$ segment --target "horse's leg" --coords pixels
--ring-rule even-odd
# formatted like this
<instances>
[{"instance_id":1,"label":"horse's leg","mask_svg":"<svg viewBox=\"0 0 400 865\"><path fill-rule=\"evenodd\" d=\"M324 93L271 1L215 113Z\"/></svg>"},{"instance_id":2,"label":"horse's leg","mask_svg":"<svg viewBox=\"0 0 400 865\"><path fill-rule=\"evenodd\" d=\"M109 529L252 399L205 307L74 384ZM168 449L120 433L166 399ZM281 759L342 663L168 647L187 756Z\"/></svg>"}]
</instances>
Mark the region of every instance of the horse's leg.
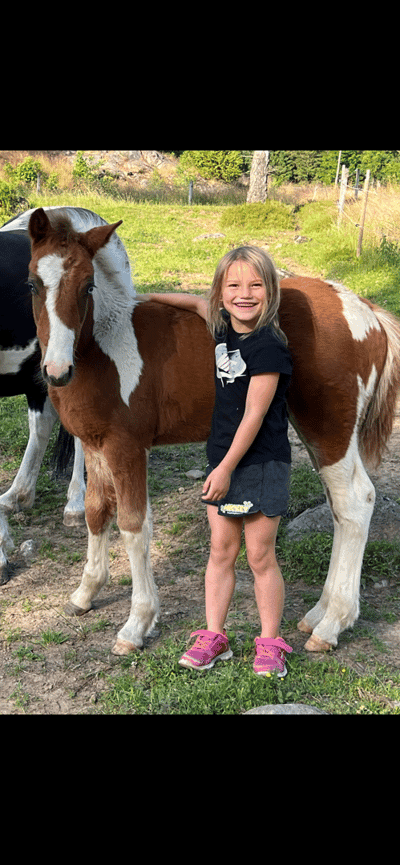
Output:
<instances>
[{"instance_id":1,"label":"horse's leg","mask_svg":"<svg viewBox=\"0 0 400 865\"><path fill-rule=\"evenodd\" d=\"M20 467L12 485L0 498L0 508L7 512L15 511L22 507L27 508L31 507L34 502L37 479L42 461L57 415L48 397L46 397L42 411L38 411L30 406L28 410L29 430L29 440Z\"/></svg>"},{"instance_id":2,"label":"horse's leg","mask_svg":"<svg viewBox=\"0 0 400 865\"><path fill-rule=\"evenodd\" d=\"M73 471L67 494L67 503L64 510L63 523L66 526L80 526L85 523L85 497L86 487L84 477L85 460L82 445L79 438L74 437L75 451Z\"/></svg>"},{"instance_id":3,"label":"horse's leg","mask_svg":"<svg viewBox=\"0 0 400 865\"><path fill-rule=\"evenodd\" d=\"M313 609L309 611L299 624L299 629L312 634L304 647L310 651L326 651L337 645L338 637L341 631L353 625L359 615L359 585L363 556L375 500L375 490L365 470L359 455L354 434L346 456L336 464L321 469L320 473L327 490L327 495L334 519L334 539L329 570L323 591L320 599Z\"/></svg>"},{"instance_id":4,"label":"horse's leg","mask_svg":"<svg viewBox=\"0 0 400 865\"><path fill-rule=\"evenodd\" d=\"M4 512L0 510L0 585L1 585L7 582L9 577L8 572L8 561L7 554L11 553L14 548L14 544L9 533L8 523Z\"/></svg>"},{"instance_id":5,"label":"horse's leg","mask_svg":"<svg viewBox=\"0 0 400 865\"><path fill-rule=\"evenodd\" d=\"M152 515L147 493L147 457L144 451L137 454L135 461L113 475L117 496L118 524L130 562L132 578L132 594L130 615L124 626L119 632L113 650L114 654L125 655L143 645L143 639L153 628L158 616L159 606L157 589L153 578L150 557L150 545L152 534Z\"/></svg>"},{"instance_id":6,"label":"horse's leg","mask_svg":"<svg viewBox=\"0 0 400 865\"><path fill-rule=\"evenodd\" d=\"M153 578L150 557L150 545L152 534L152 521L150 505L148 501L146 516L139 531L120 530L130 561L132 577L132 589L131 610L128 620L119 632L113 650L114 654L124 655L142 646L144 637L151 632L157 620L159 611L159 605L157 589Z\"/></svg>"},{"instance_id":7,"label":"horse's leg","mask_svg":"<svg viewBox=\"0 0 400 865\"><path fill-rule=\"evenodd\" d=\"M85 565L80 585L71 596L65 611L71 615L82 615L91 609L93 600L108 581L109 577L109 530L111 521L115 512L116 502L113 480L105 459L99 454L85 450L85 455L87 471L87 490L85 503L86 519L88 530L88 544L87 561Z\"/></svg>"}]
</instances>

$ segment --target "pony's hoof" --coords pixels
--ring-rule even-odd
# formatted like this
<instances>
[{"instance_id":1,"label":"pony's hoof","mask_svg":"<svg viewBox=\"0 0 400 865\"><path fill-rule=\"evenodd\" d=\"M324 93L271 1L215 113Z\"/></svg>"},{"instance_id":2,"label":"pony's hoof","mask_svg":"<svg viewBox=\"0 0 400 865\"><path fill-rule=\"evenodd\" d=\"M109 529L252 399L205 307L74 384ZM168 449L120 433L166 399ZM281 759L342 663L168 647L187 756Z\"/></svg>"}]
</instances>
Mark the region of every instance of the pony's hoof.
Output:
<instances>
[{"instance_id":1,"label":"pony's hoof","mask_svg":"<svg viewBox=\"0 0 400 865\"><path fill-rule=\"evenodd\" d=\"M333 648L332 644L320 639L317 635L312 635L308 640L305 645L305 650L312 652L325 652L329 651Z\"/></svg>"},{"instance_id":2,"label":"pony's hoof","mask_svg":"<svg viewBox=\"0 0 400 865\"><path fill-rule=\"evenodd\" d=\"M3 565L0 568L0 585L4 585L9 581L10 577L10 572L9 568L8 563Z\"/></svg>"},{"instance_id":3,"label":"pony's hoof","mask_svg":"<svg viewBox=\"0 0 400 865\"><path fill-rule=\"evenodd\" d=\"M85 511L78 512L74 512L64 512L63 521L63 525L67 527L80 527L85 526Z\"/></svg>"},{"instance_id":4,"label":"pony's hoof","mask_svg":"<svg viewBox=\"0 0 400 865\"><path fill-rule=\"evenodd\" d=\"M118 639L113 647L112 652L113 654L121 656L128 655L133 651L137 651L138 647L132 643L126 640Z\"/></svg>"},{"instance_id":5,"label":"pony's hoof","mask_svg":"<svg viewBox=\"0 0 400 865\"><path fill-rule=\"evenodd\" d=\"M307 623L305 618L303 618L297 625L298 630L302 632L311 634L313 630L311 626Z\"/></svg>"},{"instance_id":6,"label":"pony's hoof","mask_svg":"<svg viewBox=\"0 0 400 865\"><path fill-rule=\"evenodd\" d=\"M86 608L88 609L81 608L70 601L69 601L65 607L64 611L66 615L73 616L82 616L86 614L93 607Z\"/></svg>"}]
</instances>

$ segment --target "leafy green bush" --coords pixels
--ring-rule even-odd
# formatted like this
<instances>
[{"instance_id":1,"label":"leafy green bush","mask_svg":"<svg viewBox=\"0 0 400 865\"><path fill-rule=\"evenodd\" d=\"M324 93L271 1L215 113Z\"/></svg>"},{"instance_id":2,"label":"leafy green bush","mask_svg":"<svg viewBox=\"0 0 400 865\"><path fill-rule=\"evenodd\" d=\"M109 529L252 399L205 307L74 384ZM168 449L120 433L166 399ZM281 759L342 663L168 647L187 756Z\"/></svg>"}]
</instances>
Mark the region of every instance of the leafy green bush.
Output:
<instances>
[{"instance_id":1,"label":"leafy green bush","mask_svg":"<svg viewBox=\"0 0 400 865\"><path fill-rule=\"evenodd\" d=\"M323 231L332 227L335 223L337 216L337 209L335 203L327 201L314 202L310 202L300 207L297 217L301 230L304 234Z\"/></svg>"},{"instance_id":2,"label":"leafy green bush","mask_svg":"<svg viewBox=\"0 0 400 865\"><path fill-rule=\"evenodd\" d=\"M240 151L202 151L184 151L180 158L180 168L190 179L194 179L196 172L202 177L206 179L218 179L226 182L230 182L238 178L242 172L243 168L243 159Z\"/></svg>"},{"instance_id":3,"label":"leafy green bush","mask_svg":"<svg viewBox=\"0 0 400 865\"><path fill-rule=\"evenodd\" d=\"M38 171L40 172L42 180L46 181L47 175L44 171L40 162L32 157L28 156L20 163L14 167L8 162L5 164L4 169L6 175L12 183L22 183L31 184L36 183Z\"/></svg>"},{"instance_id":4,"label":"leafy green bush","mask_svg":"<svg viewBox=\"0 0 400 865\"><path fill-rule=\"evenodd\" d=\"M85 158L82 151L78 151L76 157L72 173L74 180L81 180L92 181L95 177L95 173L92 167L88 163Z\"/></svg>"},{"instance_id":5,"label":"leafy green bush","mask_svg":"<svg viewBox=\"0 0 400 865\"><path fill-rule=\"evenodd\" d=\"M0 180L0 209L1 213L0 218L12 215L13 211L17 208L19 201L19 197L16 191L12 186L12 185L4 181Z\"/></svg>"},{"instance_id":6,"label":"leafy green bush","mask_svg":"<svg viewBox=\"0 0 400 865\"><path fill-rule=\"evenodd\" d=\"M277 201L269 200L264 203L253 203L240 205L233 207L227 207L222 214L220 223L221 227L242 227L248 229L281 230L294 229L294 222L293 207L289 206Z\"/></svg>"}]
</instances>

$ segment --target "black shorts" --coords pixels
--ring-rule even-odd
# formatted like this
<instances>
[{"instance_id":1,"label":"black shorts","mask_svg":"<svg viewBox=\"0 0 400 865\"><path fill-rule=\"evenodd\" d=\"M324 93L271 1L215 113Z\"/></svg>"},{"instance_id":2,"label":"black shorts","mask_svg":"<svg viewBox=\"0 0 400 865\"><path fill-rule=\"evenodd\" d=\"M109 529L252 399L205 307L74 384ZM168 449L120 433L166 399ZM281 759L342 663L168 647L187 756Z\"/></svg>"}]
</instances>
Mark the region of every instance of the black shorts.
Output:
<instances>
[{"instance_id":1,"label":"black shorts","mask_svg":"<svg viewBox=\"0 0 400 865\"><path fill-rule=\"evenodd\" d=\"M231 484L225 497L219 501L208 502L203 498L204 503L217 506L219 515L241 517L261 511L265 515L271 517L286 515L289 502L291 465L287 463L276 461L267 462L240 467L234 470L231 477ZM206 477L214 469L208 465L206 471Z\"/></svg>"}]
</instances>

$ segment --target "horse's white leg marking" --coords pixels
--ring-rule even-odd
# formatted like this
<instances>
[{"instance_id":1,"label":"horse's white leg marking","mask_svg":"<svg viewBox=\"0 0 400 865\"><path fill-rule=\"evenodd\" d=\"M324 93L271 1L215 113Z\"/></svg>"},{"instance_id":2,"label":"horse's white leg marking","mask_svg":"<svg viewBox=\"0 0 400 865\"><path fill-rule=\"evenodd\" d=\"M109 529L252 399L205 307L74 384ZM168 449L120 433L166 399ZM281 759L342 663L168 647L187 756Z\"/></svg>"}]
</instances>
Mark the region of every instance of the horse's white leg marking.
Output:
<instances>
[{"instance_id":1,"label":"horse's white leg marking","mask_svg":"<svg viewBox=\"0 0 400 865\"><path fill-rule=\"evenodd\" d=\"M312 636L306 645L309 650L325 649L336 645L339 632L353 625L359 614L359 585L363 556L375 500L375 489L364 468L358 451L357 440L358 420L348 450L344 458L334 465L322 468L320 474L328 492L328 497L334 516L334 539L329 570L321 598L314 608L306 614L299 626L301 630L312 631ZM366 389L359 380L358 419L376 376L376 371L374 367Z\"/></svg>"},{"instance_id":2,"label":"horse's white leg marking","mask_svg":"<svg viewBox=\"0 0 400 865\"><path fill-rule=\"evenodd\" d=\"M68 489L67 496L68 501L64 511L63 522L65 526L78 526L84 523L85 513L85 497L86 487L84 477L85 460L82 445L78 437L74 437L75 447L75 451L73 473Z\"/></svg>"},{"instance_id":3,"label":"horse's white leg marking","mask_svg":"<svg viewBox=\"0 0 400 865\"><path fill-rule=\"evenodd\" d=\"M64 324L57 315L56 308L56 302L61 279L64 274L64 262L61 256L54 254L50 254L41 258L38 263L37 272L47 289L46 296L46 307L49 319L50 329L49 340L42 366L47 370L48 375L59 378L68 371L73 364L74 358L74 348L75 332Z\"/></svg>"},{"instance_id":4,"label":"horse's white leg marking","mask_svg":"<svg viewBox=\"0 0 400 865\"><path fill-rule=\"evenodd\" d=\"M116 643L113 648L113 653L123 655L143 645L143 637L149 633L156 623L159 611L159 605L157 589L153 578L150 557L150 545L152 534L152 519L150 505L148 501L146 516L141 531L137 533L121 530L121 534L129 557L132 575L132 598L130 615L127 622L118 634Z\"/></svg>"},{"instance_id":5,"label":"horse's white leg marking","mask_svg":"<svg viewBox=\"0 0 400 865\"><path fill-rule=\"evenodd\" d=\"M29 441L18 472L10 489L0 497L0 508L6 511L15 511L21 507L28 508L33 505L37 479L42 461L57 415L48 397L47 396L42 414L33 410L28 410L29 430Z\"/></svg>"},{"instance_id":6,"label":"horse's white leg marking","mask_svg":"<svg viewBox=\"0 0 400 865\"><path fill-rule=\"evenodd\" d=\"M14 544L9 533L7 519L4 512L0 509L0 583L4 581L3 578L7 579L6 575L8 567L8 561L7 554L12 552L14 548Z\"/></svg>"},{"instance_id":7,"label":"horse's white leg marking","mask_svg":"<svg viewBox=\"0 0 400 865\"><path fill-rule=\"evenodd\" d=\"M104 585L106 585L109 579L109 526L108 524L100 534L94 535L88 526L88 544L87 561L84 568L81 584L75 592L70 596L70 606L67 608L68 612L75 612L84 613L91 609L93 597L94 599Z\"/></svg>"}]
</instances>

